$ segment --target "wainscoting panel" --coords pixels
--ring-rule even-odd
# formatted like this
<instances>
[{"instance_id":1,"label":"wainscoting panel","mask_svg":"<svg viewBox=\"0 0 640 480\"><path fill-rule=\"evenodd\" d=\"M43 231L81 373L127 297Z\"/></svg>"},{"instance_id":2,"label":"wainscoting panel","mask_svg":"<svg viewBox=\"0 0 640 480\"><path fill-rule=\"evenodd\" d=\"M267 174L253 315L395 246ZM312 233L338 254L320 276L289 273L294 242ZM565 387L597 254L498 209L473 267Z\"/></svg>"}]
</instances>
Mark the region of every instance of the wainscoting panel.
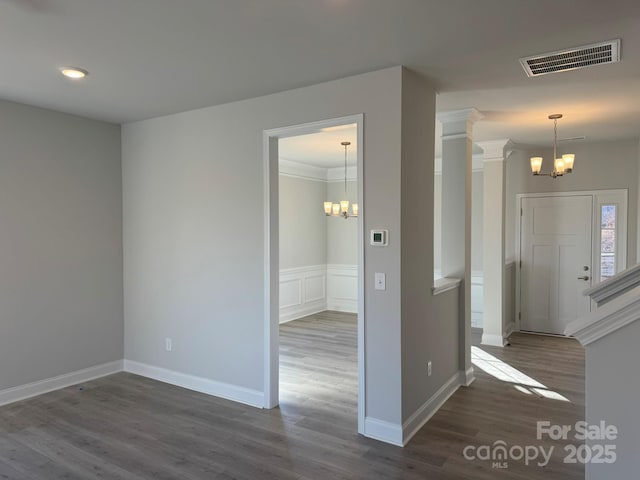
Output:
<instances>
[{"instance_id":1,"label":"wainscoting panel","mask_svg":"<svg viewBox=\"0 0 640 480\"><path fill-rule=\"evenodd\" d=\"M347 265L332 264L328 265L318 265L280 270L280 324L327 310L332 310L350 313L357 313L358 305L358 278L357 265Z\"/></svg>"},{"instance_id":2,"label":"wainscoting panel","mask_svg":"<svg viewBox=\"0 0 640 480\"><path fill-rule=\"evenodd\" d=\"M280 269L280 324L326 310L327 306L327 269L325 264L304 267L287 269Z\"/></svg>"},{"instance_id":3,"label":"wainscoting panel","mask_svg":"<svg viewBox=\"0 0 640 480\"><path fill-rule=\"evenodd\" d=\"M356 265L329 264L327 267L327 278L328 286L327 309L332 310L350 313L357 313L358 309L358 270Z\"/></svg>"}]
</instances>

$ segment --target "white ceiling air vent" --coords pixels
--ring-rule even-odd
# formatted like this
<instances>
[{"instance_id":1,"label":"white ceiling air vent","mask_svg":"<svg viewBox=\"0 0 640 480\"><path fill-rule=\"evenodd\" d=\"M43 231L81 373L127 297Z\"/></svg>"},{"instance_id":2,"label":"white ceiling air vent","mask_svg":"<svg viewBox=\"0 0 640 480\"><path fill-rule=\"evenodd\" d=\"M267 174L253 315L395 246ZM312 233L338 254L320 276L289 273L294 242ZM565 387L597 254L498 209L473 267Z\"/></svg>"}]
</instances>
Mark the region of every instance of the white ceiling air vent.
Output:
<instances>
[{"instance_id":1,"label":"white ceiling air vent","mask_svg":"<svg viewBox=\"0 0 640 480\"><path fill-rule=\"evenodd\" d=\"M533 77L547 74L572 70L608 63L614 63L620 61L620 39L608 41L554 52L547 53L521 58L520 62L528 77Z\"/></svg>"}]
</instances>

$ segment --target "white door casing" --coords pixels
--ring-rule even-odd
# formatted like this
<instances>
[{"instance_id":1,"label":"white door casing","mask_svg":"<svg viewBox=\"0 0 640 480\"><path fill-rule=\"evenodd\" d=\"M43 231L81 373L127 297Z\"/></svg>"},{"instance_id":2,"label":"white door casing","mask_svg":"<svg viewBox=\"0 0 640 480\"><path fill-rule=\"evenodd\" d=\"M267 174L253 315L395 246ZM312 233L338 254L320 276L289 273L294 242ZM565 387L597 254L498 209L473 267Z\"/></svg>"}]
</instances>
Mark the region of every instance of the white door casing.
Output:
<instances>
[{"instance_id":1,"label":"white door casing","mask_svg":"<svg viewBox=\"0 0 640 480\"><path fill-rule=\"evenodd\" d=\"M523 198L521 206L521 311L521 330L562 335L567 324L590 311L590 299L582 295L583 291L591 285L592 273L593 195Z\"/></svg>"}]
</instances>

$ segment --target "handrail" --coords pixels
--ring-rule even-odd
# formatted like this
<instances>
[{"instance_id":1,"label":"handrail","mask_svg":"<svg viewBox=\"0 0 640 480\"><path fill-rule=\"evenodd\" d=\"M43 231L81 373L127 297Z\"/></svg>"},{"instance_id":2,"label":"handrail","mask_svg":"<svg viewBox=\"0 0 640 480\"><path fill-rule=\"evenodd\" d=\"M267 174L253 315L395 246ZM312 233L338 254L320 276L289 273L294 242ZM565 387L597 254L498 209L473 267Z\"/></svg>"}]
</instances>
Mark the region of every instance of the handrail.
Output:
<instances>
[{"instance_id":1,"label":"handrail","mask_svg":"<svg viewBox=\"0 0 640 480\"><path fill-rule=\"evenodd\" d=\"M640 285L640 263L629 268L600 283L593 286L583 292L583 294L590 297L596 303L599 308L604 304L632 289Z\"/></svg>"},{"instance_id":2,"label":"handrail","mask_svg":"<svg viewBox=\"0 0 640 480\"><path fill-rule=\"evenodd\" d=\"M574 336L584 346L594 342L599 339L614 332L627 325L640 319L640 286L635 287L618 296L598 309L593 311L584 317L569 323L564 332L565 335Z\"/></svg>"}]
</instances>

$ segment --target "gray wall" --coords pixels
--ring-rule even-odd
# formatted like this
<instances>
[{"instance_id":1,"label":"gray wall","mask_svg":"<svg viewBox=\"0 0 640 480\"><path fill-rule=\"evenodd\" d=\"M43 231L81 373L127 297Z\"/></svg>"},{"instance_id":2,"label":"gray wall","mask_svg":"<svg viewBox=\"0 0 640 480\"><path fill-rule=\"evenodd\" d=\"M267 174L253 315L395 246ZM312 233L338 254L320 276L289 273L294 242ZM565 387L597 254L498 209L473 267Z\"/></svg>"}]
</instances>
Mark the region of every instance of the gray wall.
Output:
<instances>
[{"instance_id":1,"label":"gray wall","mask_svg":"<svg viewBox=\"0 0 640 480\"><path fill-rule=\"evenodd\" d=\"M483 271L483 236L482 232L483 214L483 172L472 172L472 230L471 235L472 249L471 247L472 267L473 271ZM442 175L439 173L434 176L434 268L438 270L441 268L441 251L442 253L441 238L442 220L441 216L442 208Z\"/></svg>"},{"instance_id":2,"label":"gray wall","mask_svg":"<svg viewBox=\"0 0 640 480\"><path fill-rule=\"evenodd\" d=\"M357 223L356 219L329 218L326 217L327 235L327 264L358 265L357 253L358 241ZM328 182L326 185L326 192L327 200L331 200L335 202L344 199L344 182ZM347 183L347 199L353 203L358 201L357 181L351 181Z\"/></svg>"},{"instance_id":3,"label":"gray wall","mask_svg":"<svg viewBox=\"0 0 640 480\"><path fill-rule=\"evenodd\" d=\"M638 338L640 338L640 320L596 341L586 347L586 421L591 425L599 425L601 421L617 427L619 434L618 439L611 441L599 441L591 443L616 445L617 461L612 464L586 464L586 480L617 479L626 479L637 478L637 470L640 463L640 418L637 412L640 389L637 370L640 360L640 349L638 349Z\"/></svg>"},{"instance_id":4,"label":"gray wall","mask_svg":"<svg viewBox=\"0 0 640 480\"><path fill-rule=\"evenodd\" d=\"M51 111L0 100L0 390L48 378L123 358L123 334L120 127Z\"/></svg>"},{"instance_id":5,"label":"gray wall","mask_svg":"<svg viewBox=\"0 0 640 480\"><path fill-rule=\"evenodd\" d=\"M457 358L457 337L439 337L442 325L456 322L456 313L430 296L433 267L433 217L423 212L433 210L433 190L424 184L433 185L433 137L435 117L435 90L401 66L254 99L123 125L123 170L125 281L125 358L250 389L263 390L264 338L264 203L263 130L359 113L364 113L364 230L387 228L390 233L388 248L365 246L365 322L366 416L396 425L440 388L435 379L426 382L426 364L413 364L433 344ZM374 291L374 272L386 272L386 291ZM434 358L434 368L447 372L458 367L441 358ZM164 351L164 337L173 337L173 352ZM404 352L408 363L401 363Z\"/></svg>"},{"instance_id":6,"label":"gray wall","mask_svg":"<svg viewBox=\"0 0 640 480\"><path fill-rule=\"evenodd\" d=\"M598 143L576 143L570 146L563 146L562 152L571 152L576 154L574 173L558 179L535 177L530 172L529 157L544 155L543 171L548 171L551 167L552 152L544 149L528 151L519 150L514 152L507 162L506 217L506 259L514 259L516 254L515 235L517 225L516 210L516 193L534 193L591 190L628 189L628 235L627 262L629 266L635 264L638 202L637 198L638 184L638 140L627 140L623 141Z\"/></svg>"},{"instance_id":7,"label":"gray wall","mask_svg":"<svg viewBox=\"0 0 640 480\"><path fill-rule=\"evenodd\" d=\"M401 241L402 320L401 324L402 356L402 420L406 421L449 380L459 371L458 312L458 291L454 290L434 297L430 292L433 285L434 203L434 164L435 100L434 89L426 80L406 70L402 85L402 147L400 188L401 198ZM427 374L427 364L431 359L434 372L430 378ZM366 189L367 199L371 191Z\"/></svg>"},{"instance_id":8,"label":"gray wall","mask_svg":"<svg viewBox=\"0 0 640 480\"><path fill-rule=\"evenodd\" d=\"M393 68L263 97L130 124L123 126L123 173L125 272L125 358L255 390L263 391L264 337L264 202L263 131L268 129L364 112L365 184L365 229L383 226L390 230L391 240L388 248L365 247L365 276L367 402L366 415L396 424L401 422L400 343L400 167L402 67ZM387 290L379 293L372 288L374 271L387 272ZM164 337L173 337L173 352L164 352Z\"/></svg>"},{"instance_id":9,"label":"gray wall","mask_svg":"<svg viewBox=\"0 0 640 480\"><path fill-rule=\"evenodd\" d=\"M323 211L323 203L327 197L327 190L325 182L279 175L279 193L280 261L280 268L284 269L327 264L327 218Z\"/></svg>"}]
</instances>

